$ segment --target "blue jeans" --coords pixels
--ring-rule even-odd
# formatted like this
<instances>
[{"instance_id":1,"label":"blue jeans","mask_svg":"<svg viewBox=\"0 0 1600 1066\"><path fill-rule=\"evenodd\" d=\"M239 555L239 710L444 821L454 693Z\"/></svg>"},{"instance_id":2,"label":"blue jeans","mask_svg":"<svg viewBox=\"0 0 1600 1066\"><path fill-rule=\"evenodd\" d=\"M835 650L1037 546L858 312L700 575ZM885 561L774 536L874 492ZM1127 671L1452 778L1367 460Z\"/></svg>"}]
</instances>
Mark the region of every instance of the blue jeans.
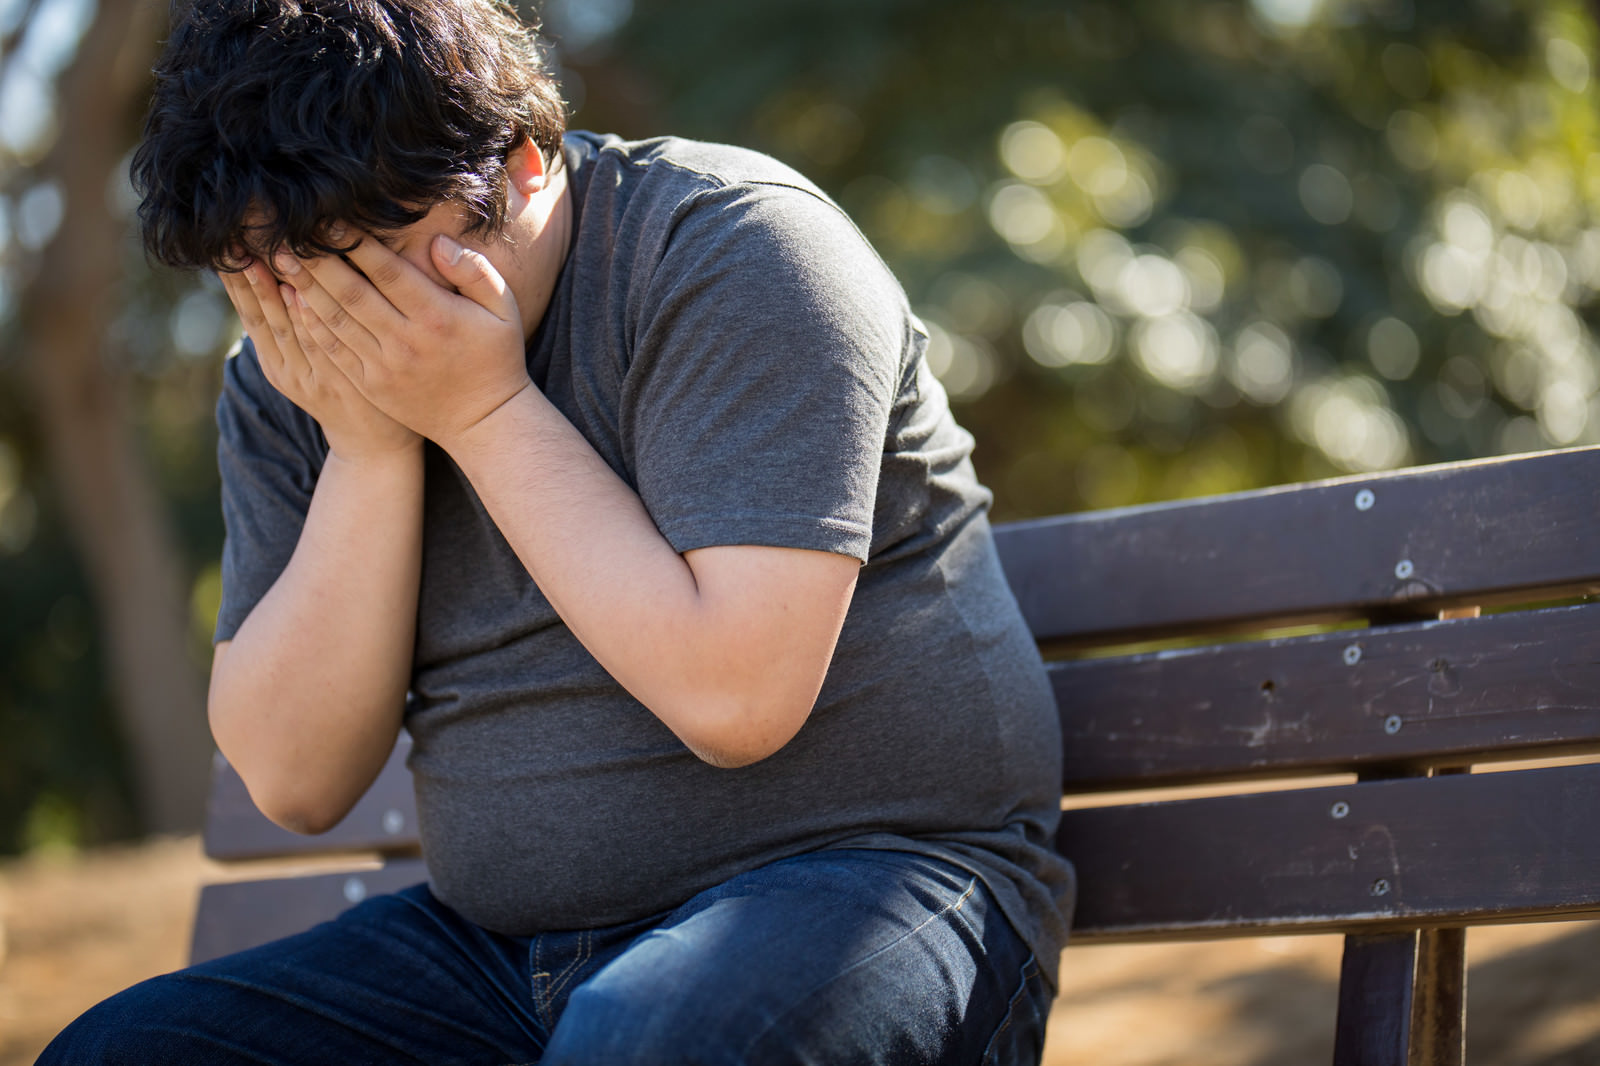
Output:
<instances>
[{"instance_id":1,"label":"blue jeans","mask_svg":"<svg viewBox=\"0 0 1600 1066\"><path fill-rule=\"evenodd\" d=\"M701 1064L1037 1064L1051 995L1034 958L977 879L955 867L913 854L869 850L830 850L794 857L742 874L663 915L618 927L520 937L496 935L465 920L434 898L425 884L371 900L306 933L144 982L96 1006L58 1036L38 1063L157 1063L167 1066L340 1063L500 1066L511 1063L583 1066Z\"/></svg>"}]
</instances>

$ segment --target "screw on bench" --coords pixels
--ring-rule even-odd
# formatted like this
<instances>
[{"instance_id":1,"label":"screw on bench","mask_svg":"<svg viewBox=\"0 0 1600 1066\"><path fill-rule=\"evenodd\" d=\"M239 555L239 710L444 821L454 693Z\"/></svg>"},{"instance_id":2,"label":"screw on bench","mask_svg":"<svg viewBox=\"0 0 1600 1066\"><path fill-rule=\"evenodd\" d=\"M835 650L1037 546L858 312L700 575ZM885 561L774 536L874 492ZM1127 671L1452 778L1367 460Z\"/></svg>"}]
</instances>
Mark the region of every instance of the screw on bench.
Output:
<instances>
[{"instance_id":1,"label":"screw on bench","mask_svg":"<svg viewBox=\"0 0 1600 1066\"><path fill-rule=\"evenodd\" d=\"M367 888L360 877L350 877L345 881L342 889L344 897L352 904L359 903L366 898Z\"/></svg>"},{"instance_id":2,"label":"screw on bench","mask_svg":"<svg viewBox=\"0 0 1600 1066\"><path fill-rule=\"evenodd\" d=\"M1349 813L1349 805L1344 801L1336 801L1330 809L1330 814L1335 819L1344 819Z\"/></svg>"},{"instance_id":3,"label":"screw on bench","mask_svg":"<svg viewBox=\"0 0 1600 1066\"><path fill-rule=\"evenodd\" d=\"M1393 735L1398 733L1401 729L1403 725L1403 721L1401 717L1397 715L1389 715L1384 722L1384 730L1386 734Z\"/></svg>"},{"instance_id":4,"label":"screw on bench","mask_svg":"<svg viewBox=\"0 0 1600 1066\"><path fill-rule=\"evenodd\" d=\"M1374 506L1375 500L1375 494L1369 489L1362 489L1356 494L1355 501L1355 505L1357 509L1363 512L1369 510Z\"/></svg>"},{"instance_id":5,"label":"screw on bench","mask_svg":"<svg viewBox=\"0 0 1600 1066\"><path fill-rule=\"evenodd\" d=\"M405 821L403 813L397 809L390 809L383 814L381 821L381 826L384 832L389 835L397 835L404 829Z\"/></svg>"},{"instance_id":6,"label":"screw on bench","mask_svg":"<svg viewBox=\"0 0 1600 1066\"><path fill-rule=\"evenodd\" d=\"M1413 562L1408 559L1403 559L1396 564L1394 571L1396 578L1402 579L1407 579L1413 576L1415 570Z\"/></svg>"},{"instance_id":7,"label":"screw on bench","mask_svg":"<svg viewBox=\"0 0 1600 1066\"><path fill-rule=\"evenodd\" d=\"M1343 650L1343 660L1348 665L1354 665L1358 663L1363 655L1360 646L1352 643Z\"/></svg>"},{"instance_id":8,"label":"screw on bench","mask_svg":"<svg viewBox=\"0 0 1600 1066\"><path fill-rule=\"evenodd\" d=\"M1383 896L1389 893L1391 886L1389 880L1382 878L1378 878L1371 886L1371 894L1375 896Z\"/></svg>"}]
</instances>

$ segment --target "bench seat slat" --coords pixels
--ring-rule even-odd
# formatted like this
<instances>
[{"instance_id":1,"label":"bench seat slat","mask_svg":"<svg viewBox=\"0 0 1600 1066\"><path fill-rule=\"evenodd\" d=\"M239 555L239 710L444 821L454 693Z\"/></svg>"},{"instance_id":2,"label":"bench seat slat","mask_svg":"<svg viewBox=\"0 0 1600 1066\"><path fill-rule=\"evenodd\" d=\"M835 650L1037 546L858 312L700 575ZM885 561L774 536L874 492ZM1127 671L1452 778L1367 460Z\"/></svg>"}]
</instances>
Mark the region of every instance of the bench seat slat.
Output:
<instances>
[{"instance_id":1,"label":"bench seat slat","mask_svg":"<svg viewBox=\"0 0 1600 1066\"><path fill-rule=\"evenodd\" d=\"M419 859L400 859L374 869L257 881L224 882L203 887L198 905L191 950L191 963L198 963L291 935L334 917L366 897L395 891L428 879L424 863Z\"/></svg>"},{"instance_id":2,"label":"bench seat slat","mask_svg":"<svg viewBox=\"0 0 1600 1066\"><path fill-rule=\"evenodd\" d=\"M1600 604L1596 604L1125 657L1050 664L1050 673L1063 719L1065 792L1143 788L1208 781L1359 770L1375 766L1436 766L1568 754L1600 750Z\"/></svg>"},{"instance_id":3,"label":"bench seat slat","mask_svg":"<svg viewBox=\"0 0 1600 1066\"><path fill-rule=\"evenodd\" d=\"M238 774L219 753L215 755L203 841L207 856L226 861L357 851L402 852L416 850L418 843L413 786L406 761L412 747L409 735L402 733L376 781L343 819L328 832L314 836L301 835L279 827L258 811Z\"/></svg>"},{"instance_id":4,"label":"bench seat slat","mask_svg":"<svg viewBox=\"0 0 1600 1066\"><path fill-rule=\"evenodd\" d=\"M1600 589L1600 539L1592 535L1593 517L1600 509L1600 466L1593 447L1537 455L1454 464L1204 499L1036 520L999 528L996 534L1003 565L1036 638L1045 643L1122 640L1228 626L1370 616L1387 611L1575 595Z\"/></svg>"},{"instance_id":5,"label":"bench seat slat","mask_svg":"<svg viewBox=\"0 0 1600 1066\"><path fill-rule=\"evenodd\" d=\"M1600 835L1594 831L1595 810L1600 810L1600 764L1439 777L1398 779L1327 788L1065 811L1057 845L1077 865L1080 889L1073 935L1079 943L1407 928L1591 916L1600 913Z\"/></svg>"}]
</instances>

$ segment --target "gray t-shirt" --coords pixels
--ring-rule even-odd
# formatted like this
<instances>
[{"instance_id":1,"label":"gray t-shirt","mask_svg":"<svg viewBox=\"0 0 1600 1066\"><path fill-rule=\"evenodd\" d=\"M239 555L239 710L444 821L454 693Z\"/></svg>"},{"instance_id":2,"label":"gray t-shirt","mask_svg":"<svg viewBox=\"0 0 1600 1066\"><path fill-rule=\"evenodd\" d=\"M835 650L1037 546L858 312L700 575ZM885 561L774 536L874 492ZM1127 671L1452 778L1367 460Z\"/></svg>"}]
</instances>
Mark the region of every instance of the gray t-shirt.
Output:
<instances>
[{"instance_id":1,"label":"gray t-shirt","mask_svg":"<svg viewBox=\"0 0 1600 1066\"><path fill-rule=\"evenodd\" d=\"M816 709L795 738L772 757L738 770L705 765L589 656L545 600L447 454L426 446L423 560L409 727L421 836L434 891L471 921L510 935L617 924L661 912L742 871L796 853L831 847L884 847L950 860L983 879L1051 977L1064 940L1072 871L1051 847L1059 807L1060 731L1038 657L997 564L985 516L989 499L968 462L972 439L950 418L944 393L923 358L927 338L893 276L842 212L802 176L766 157L739 149L672 139L635 143L575 132L565 142L573 212L572 247L527 356L531 378L633 488L676 551L740 543L846 553L865 563ZM327 446L317 425L267 384L248 343L228 365L218 411L225 520L224 597L215 638L228 639L283 570L297 540Z\"/></svg>"}]
</instances>

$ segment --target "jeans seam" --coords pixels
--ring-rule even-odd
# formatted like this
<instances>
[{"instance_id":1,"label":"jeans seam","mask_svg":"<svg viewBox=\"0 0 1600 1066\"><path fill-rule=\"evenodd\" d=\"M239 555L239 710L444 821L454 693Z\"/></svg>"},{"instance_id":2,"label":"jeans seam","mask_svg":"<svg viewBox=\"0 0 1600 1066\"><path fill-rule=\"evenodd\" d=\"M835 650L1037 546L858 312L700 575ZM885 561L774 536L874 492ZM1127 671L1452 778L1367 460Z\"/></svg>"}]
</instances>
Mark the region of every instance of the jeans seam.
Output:
<instances>
[{"instance_id":1,"label":"jeans seam","mask_svg":"<svg viewBox=\"0 0 1600 1066\"><path fill-rule=\"evenodd\" d=\"M553 1016L553 1000L588 960L590 956L592 943L589 931L584 930L579 932L579 950L568 965L550 984L547 995L547 999Z\"/></svg>"},{"instance_id":2,"label":"jeans seam","mask_svg":"<svg viewBox=\"0 0 1600 1066\"><path fill-rule=\"evenodd\" d=\"M533 967L530 975L531 989L535 1009L546 1032L553 1030L553 1024L550 1015L547 992L550 974L542 968L542 936L535 936L533 944Z\"/></svg>"},{"instance_id":3,"label":"jeans seam","mask_svg":"<svg viewBox=\"0 0 1600 1066\"><path fill-rule=\"evenodd\" d=\"M928 925L954 912L961 910L966 902L975 894L979 884L978 878L973 878L959 898L927 917L913 928L857 960L848 967L833 974L797 998L785 1011L773 1018L747 1042L741 1052L741 1059L748 1058L750 1050L779 1025L788 1014L822 990L887 951L915 936Z\"/></svg>"},{"instance_id":4,"label":"jeans seam","mask_svg":"<svg viewBox=\"0 0 1600 1066\"><path fill-rule=\"evenodd\" d=\"M1030 979L1040 972L1036 957L1030 954L1019 970L1019 982L1016 990L1008 1001L1005 1015L1000 1025L991 1036L979 1061L986 1066L992 1062L997 1043L1001 1037L1012 1025L1019 1002L1027 992Z\"/></svg>"}]
</instances>

